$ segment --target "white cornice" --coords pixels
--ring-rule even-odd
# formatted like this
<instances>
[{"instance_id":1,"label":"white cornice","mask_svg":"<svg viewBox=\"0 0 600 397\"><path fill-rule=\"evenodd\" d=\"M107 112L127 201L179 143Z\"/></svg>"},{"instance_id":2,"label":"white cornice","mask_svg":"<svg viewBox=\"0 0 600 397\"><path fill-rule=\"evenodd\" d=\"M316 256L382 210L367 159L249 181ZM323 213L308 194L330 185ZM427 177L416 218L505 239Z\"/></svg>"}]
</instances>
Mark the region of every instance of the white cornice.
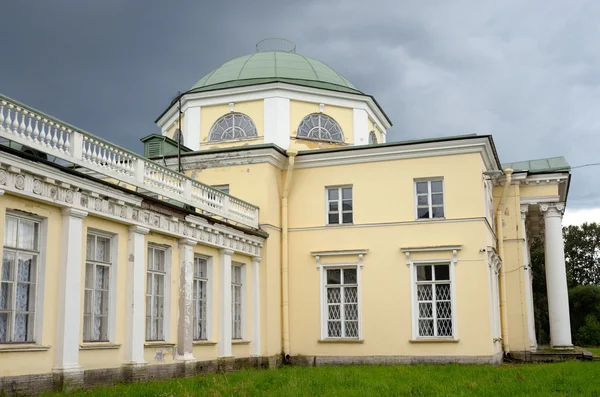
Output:
<instances>
[{"instance_id":1,"label":"white cornice","mask_svg":"<svg viewBox=\"0 0 600 397\"><path fill-rule=\"evenodd\" d=\"M185 170L191 170L207 168L224 167L240 165L263 163L268 163L280 169L284 169L287 165L287 161L286 157L278 151L272 148L262 148L251 150L242 150L229 152L209 153L197 152L197 155L189 155L182 157L182 165ZM167 166L173 169L177 166L177 158L169 158L164 160Z\"/></svg>"},{"instance_id":2,"label":"white cornice","mask_svg":"<svg viewBox=\"0 0 600 397\"><path fill-rule=\"evenodd\" d=\"M364 255L368 253L368 249L354 249L352 250L337 250L321 251L317 251L311 252L312 257L313 256L339 256L360 255Z\"/></svg>"},{"instance_id":3,"label":"white cornice","mask_svg":"<svg viewBox=\"0 0 600 397\"><path fill-rule=\"evenodd\" d=\"M233 88L187 94L182 97L182 112L190 107L214 105L263 99L273 97L281 97L296 100L352 108L358 108L366 110L369 115L377 124L381 130L387 131L392 126L371 96L333 91L284 83L276 82L267 84ZM176 118L178 113L177 104L173 104L158 120L157 124L161 129L165 126L170 125Z\"/></svg>"},{"instance_id":4,"label":"white cornice","mask_svg":"<svg viewBox=\"0 0 600 397\"><path fill-rule=\"evenodd\" d=\"M447 245L443 246L432 246L410 247L406 247L400 248L402 252L421 252L444 251L454 251L461 250L462 246L463 245Z\"/></svg>"}]
</instances>

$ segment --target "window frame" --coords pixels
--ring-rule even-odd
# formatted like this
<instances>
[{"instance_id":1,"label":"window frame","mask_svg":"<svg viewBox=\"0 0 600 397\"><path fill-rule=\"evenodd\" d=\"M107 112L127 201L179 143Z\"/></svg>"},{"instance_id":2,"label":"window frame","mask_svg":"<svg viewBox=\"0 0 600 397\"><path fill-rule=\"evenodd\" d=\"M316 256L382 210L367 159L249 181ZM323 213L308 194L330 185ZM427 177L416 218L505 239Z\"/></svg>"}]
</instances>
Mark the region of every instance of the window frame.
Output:
<instances>
[{"instance_id":1,"label":"window frame","mask_svg":"<svg viewBox=\"0 0 600 397\"><path fill-rule=\"evenodd\" d=\"M6 218L11 217L38 223L37 250L38 251L18 248L18 240L15 247L7 247L4 240L2 243L2 262L0 262L0 283L4 282L1 277L4 258L4 254L7 249L15 252L15 270L13 286L18 285L18 253L23 252L37 256L36 261L36 273L33 302L33 314L28 309L27 313L31 313L33 320L33 324L29 330L25 341L1 341L0 345L29 344L35 344L40 343L42 337L43 325L44 303L46 259L47 234L48 222L47 218L40 217L36 215L23 212L17 209L6 209L4 216L4 222L6 226ZM16 289L14 289L11 310L4 310L2 312L12 313L11 318L11 327L8 331L10 335L14 337L14 319L17 313L16 306ZM4 225L4 238L6 238L6 230ZM18 237L18 223L17 225L17 239ZM16 310L12 310L13 306Z\"/></svg>"},{"instance_id":2,"label":"window frame","mask_svg":"<svg viewBox=\"0 0 600 397\"><path fill-rule=\"evenodd\" d=\"M114 342L116 333L116 313L117 309L116 304L117 275L118 251L118 238L117 234L112 233L92 228L88 228L86 234L86 256L84 261L83 278L83 301L84 305L82 315L82 331L81 333L82 343ZM89 289L86 286L86 276L88 263L92 263L95 269L96 264L107 265L108 263L109 269L108 311L107 318L107 340L100 339L98 340L84 338L85 332L84 324L85 310L85 291ZM87 238L90 234L96 237L104 238L109 240L110 258L110 262L104 262L96 260L91 260L87 258ZM94 285L95 285L96 272L94 272ZM91 296L96 297L93 291ZM92 291L97 290L93 287ZM92 319L94 315L92 312Z\"/></svg>"},{"instance_id":3,"label":"window frame","mask_svg":"<svg viewBox=\"0 0 600 397\"><path fill-rule=\"evenodd\" d=\"M194 267L196 259L206 260L206 278L197 277L194 268L193 281L193 291L196 287L196 281L206 281L206 305L205 320L206 322L205 329L206 327L205 338L197 338L197 328L196 305L198 300L193 292L193 310L194 311L193 318L193 341L210 341L212 338L212 302L213 304L212 293L213 272L212 265L212 257L198 254L194 254Z\"/></svg>"},{"instance_id":4,"label":"window frame","mask_svg":"<svg viewBox=\"0 0 600 397\"><path fill-rule=\"evenodd\" d=\"M237 112L231 112L218 117L212 125L208 133L208 142L233 142L243 140L248 140L255 139L259 138L258 131L256 124L252 118L245 113ZM233 138L223 139L221 133L221 139L213 139L213 133L215 128L219 122L228 117L232 117ZM241 115L249 120L253 129L254 135L248 135L248 131L244 130L243 129L245 136L236 138L235 135L235 115ZM227 129L222 132L224 133Z\"/></svg>"},{"instance_id":5,"label":"window frame","mask_svg":"<svg viewBox=\"0 0 600 397\"><path fill-rule=\"evenodd\" d=\"M165 252L164 274L163 299L163 324L162 328L163 332L162 339L147 339L149 325L145 324L145 342L168 342L170 338L171 287L171 271L172 249L170 246L149 242L147 245L146 253L145 296L145 309L147 309L148 305L147 301L148 295L148 285L147 281L149 272L160 273L160 272L148 269L148 253L150 249L157 250L161 250ZM145 310L145 320L148 318Z\"/></svg>"},{"instance_id":6,"label":"window frame","mask_svg":"<svg viewBox=\"0 0 600 397\"><path fill-rule=\"evenodd\" d=\"M353 185L347 184L348 185L343 185L325 186L325 224L328 226L335 226L354 225L354 212L355 208L354 203L354 192ZM351 192L351 197L352 209L349 211L343 211L343 189L349 188ZM329 200L329 192L330 188L331 190L336 189L338 192L338 200ZM338 217L338 223L329 223L329 217L330 213L333 214L337 213ZM352 221L347 223L343 222L343 213L350 213L352 217ZM337 202L338 206L338 211L330 211L330 202Z\"/></svg>"},{"instance_id":7,"label":"window frame","mask_svg":"<svg viewBox=\"0 0 600 397\"><path fill-rule=\"evenodd\" d=\"M411 322L412 320L412 340L426 340L430 339L441 340L458 341L458 332L456 308L456 286L455 273L456 259L441 259L439 260L409 260L410 274L411 305L412 309ZM426 265L449 265L450 301L451 310L452 332L452 336L420 336L419 331L419 302L417 292L417 267ZM420 284L435 283L435 281L424 281ZM434 330L437 326L434 316ZM432 302L432 311L435 305ZM432 268L432 274L434 271ZM432 279L435 277L432 275ZM446 280L440 282L446 282Z\"/></svg>"},{"instance_id":8,"label":"window frame","mask_svg":"<svg viewBox=\"0 0 600 397\"><path fill-rule=\"evenodd\" d=\"M237 341L242 340L246 340L246 283L246 266L244 263L232 261L231 266L232 270L231 275L231 314L232 318L231 329L231 339ZM240 296L241 302L239 302L240 311L239 334L236 334L235 307L236 303L234 299L235 295L234 288L240 288ZM240 283L234 283L234 268L240 268Z\"/></svg>"},{"instance_id":9,"label":"window frame","mask_svg":"<svg viewBox=\"0 0 600 397\"><path fill-rule=\"evenodd\" d=\"M443 177L431 177L429 178L418 178L414 179L413 187L414 191L414 202L415 220L441 219L446 219L447 216L445 204L446 204L445 182ZM425 218L420 218L418 212L419 208L424 206L418 204L418 197L423 195L423 193L418 193L417 187L417 183L422 183L426 181L428 185L427 197L428 201L429 217ZM431 183L434 182L442 182L442 204L440 205L432 203L432 196ZM437 207L441 207L443 212L443 217L433 217L433 206ZM440 194L436 192L435 194Z\"/></svg>"},{"instance_id":10,"label":"window frame","mask_svg":"<svg viewBox=\"0 0 600 397\"><path fill-rule=\"evenodd\" d=\"M230 194L230 184L221 184L219 185L211 185L211 187L220 191L228 195Z\"/></svg>"},{"instance_id":11,"label":"window frame","mask_svg":"<svg viewBox=\"0 0 600 397\"><path fill-rule=\"evenodd\" d=\"M331 116L322 112L314 112L304 116L298 125L296 132L296 139L301 139L332 143L335 144L345 144L346 138L342 128L336 120ZM334 126L338 129L341 136L341 140L331 139L326 139L310 137L307 135L300 135L301 128L305 122L307 122L314 116L318 116L317 128L320 129L326 130L329 135L332 135L330 131L324 127L322 127L322 117L326 118L333 122ZM309 132L316 127L314 125L308 132Z\"/></svg>"},{"instance_id":12,"label":"window frame","mask_svg":"<svg viewBox=\"0 0 600 397\"><path fill-rule=\"evenodd\" d=\"M362 340L362 323L361 276L361 266L358 264L326 264L321 266L320 276L321 278L321 340ZM343 282L343 270L352 269L356 271L356 284L332 284L340 287L340 309L341 337L329 336L329 308L330 304L327 298L327 291L329 287L327 283L327 270L340 270L340 281ZM357 306L357 336L345 336L346 325L345 324L345 304L354 304L354 302L348 303L345 302L345 288L356 288L357 298L356 304Z\"/></svg>"}]
</instances>

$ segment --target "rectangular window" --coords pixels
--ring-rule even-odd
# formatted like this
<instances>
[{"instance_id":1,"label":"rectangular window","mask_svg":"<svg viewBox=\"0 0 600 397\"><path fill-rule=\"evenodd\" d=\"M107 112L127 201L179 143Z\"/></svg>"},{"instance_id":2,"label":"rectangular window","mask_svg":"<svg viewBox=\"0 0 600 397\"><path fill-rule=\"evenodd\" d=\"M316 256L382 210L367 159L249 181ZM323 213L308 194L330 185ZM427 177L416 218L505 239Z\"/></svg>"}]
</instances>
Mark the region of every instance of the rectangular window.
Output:
<instances>
[{"instance_id":1,"label":"rectangular window","mask_svg":"<svg viewBox=\"0 0 600 397\"><path fill-rule=\"evenodd\" d=\"M194 330L194 340L207 340L207 312L208 290L208 268L207 259L200 257L194 257L194 264L193 290Z\"/></svg>"},{"instance_id":2,"label":"rectangular window","mask_svg":"<svg viewBox=\"0 0 600 397\"><path fill-rule=\"evenodd\" d=\"M221 185L212 185L212 187L216 189L221 191L222 192L228 194L230 193L230 188L229 184L225 184Z\"/></svg>"},{"instance_id":3,"label":"rectangular window","mask_svg":"<svg viewBox=\"0 0 600 397\"><path fill-rule=\"evenodd\" d=\"M2 275L0 283L0 343L21 342L33 342L36 300L36 286L38 273L39 255L40 222L28 218L7 214L5 222L5 233L2 263Z\"/></svg>"},{"instance_id":4,"label":"rectangular window","mask_svg":"<svg viewBox=\"0 0 600 397\"><path fill-rule=\"evenodd\" d=\"M83 342L96 341L108 341L109 319L109 303L111 268L111 239L108 237L92 233L87 234L84 304Z\"/></svg>"},{"instance_id":5,"label":"rectangular window","mask_svg":"<svg viewBox=\"0 0 600 397\"><path fill-rule=\"evenodd\" d=\"M453 337L453 323L452 300L450 273L450 264L424 264L415 266L416 276L416 281L418 334L419 337Z\"/></svg>"},{"instance_id":6,"label":"rectangular window","mask_svg":"<svg viewBox=\"0 0 600 397\"><path fill-rule=\"evenodd\" d=\"M146 340L151 341L160 340L164 340L164 317L166 266L166 249L158 247L148 246L147 269L146 302Z\"/></svg>"},{"instance_id":7,"label":"rectangular window","mask_svg":"<svg viewBox=\"0 0 600 397\"><path fill-rule=\"evenodd\" d=\"M232 267L232 339L242 339L243 313L243 278L242 265L234 264Z\"/></svg>"},{"instance_id":8,"label":"rectangular window","mask_svg":"<svg viewBox=\"0 0 600 397\"><path fill-rule=\"evenodd\" d=\"M359 338L359 332L358 287L357 268L353 268L328 268L325 272L325 294L326 298L325 307L325 313L327 320L327 338Z\"/></svg>"},{"instance_id":9,"label":"rectangular window","mask_svg":"<svg viewBox=\"0 0 600 397\"><path fill-rule=\"evenodd\" d=\"M342 224L353 224L353 211L352 188L351 186L348 187L333 187L327 188L327 221L329 225Z\"/></svg>"},{"instance_id":10,"label":"rectangular window","mask_svg":"<svg viewBox=\"0 0 600 397\"><path fill-rule=\"evenodd\" d=\"M444 218L443 180L439 179L438 180L416 181L416 193L417 215L417 219L440 218Z\"/></svg>"}]
</instances>

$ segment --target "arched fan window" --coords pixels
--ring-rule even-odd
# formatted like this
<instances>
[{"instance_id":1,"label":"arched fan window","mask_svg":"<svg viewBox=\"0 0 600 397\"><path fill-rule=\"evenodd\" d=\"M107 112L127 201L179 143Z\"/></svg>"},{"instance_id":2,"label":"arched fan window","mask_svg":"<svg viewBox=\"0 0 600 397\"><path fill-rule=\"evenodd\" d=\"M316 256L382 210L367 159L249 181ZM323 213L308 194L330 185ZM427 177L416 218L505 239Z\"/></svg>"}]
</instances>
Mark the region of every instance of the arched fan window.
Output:
<instances>
[{"instance_id":1,"label":"arched fan window","mask_svg":"<svg viewBox=\"0 0 600 397\"><path fill-rule=\"evenodd\" d=\"M314 113L305 117L300 124L297 131L297 137L302 138L306 138L334 142L344 142L344 136L341 128L334 119L324 114L318 113Z\"/></svg>"},{"instance_id":2,"label":"arched fan window","mask_svg":"<svg viewBox=\"0 0 600 397\"><path fill-rule=\"evenodd\" d=\"M378 142L377 137L374 131L370 131L369 136L369 144L372 145L377 144Z\"/></svg>"},{"instance_id":3,"label":"arched fan window","mask_svg":"<svg viewBox=\"0 0 600 397\"><path fill-rule=\"evenodd\" d=\"M224 116L223 116L216 121L211 128L209 135L209 141L218 141L238 139L253 137L257 137L257 130L255 125L251 118L244 114L240 113L230 113Z\"/></svg>"}]
</instances>

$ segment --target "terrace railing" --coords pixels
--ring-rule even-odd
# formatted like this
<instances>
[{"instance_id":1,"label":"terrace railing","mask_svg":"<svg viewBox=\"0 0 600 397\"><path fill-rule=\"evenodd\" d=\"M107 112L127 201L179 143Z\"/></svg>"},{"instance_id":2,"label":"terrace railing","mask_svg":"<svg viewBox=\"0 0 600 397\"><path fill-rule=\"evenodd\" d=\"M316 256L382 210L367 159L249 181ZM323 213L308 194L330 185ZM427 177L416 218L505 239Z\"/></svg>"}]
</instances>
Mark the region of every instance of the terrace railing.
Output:
<instances>
[{"instance_id":1,"label":"terrace railing","mask_svg":"<svg viewBox=\"0 0 600 397\"><path fill-rule=\"evenodd\" d=\"M254 228L258 228L258 207L236 198L161 165L155 162L38 111L0 94L0 137L7 139L103 175L108 178L113 178L136 187L139 192L150 192L158 195L165 199L173 199L214 215Z\"/></svg>"}]
</instances>

